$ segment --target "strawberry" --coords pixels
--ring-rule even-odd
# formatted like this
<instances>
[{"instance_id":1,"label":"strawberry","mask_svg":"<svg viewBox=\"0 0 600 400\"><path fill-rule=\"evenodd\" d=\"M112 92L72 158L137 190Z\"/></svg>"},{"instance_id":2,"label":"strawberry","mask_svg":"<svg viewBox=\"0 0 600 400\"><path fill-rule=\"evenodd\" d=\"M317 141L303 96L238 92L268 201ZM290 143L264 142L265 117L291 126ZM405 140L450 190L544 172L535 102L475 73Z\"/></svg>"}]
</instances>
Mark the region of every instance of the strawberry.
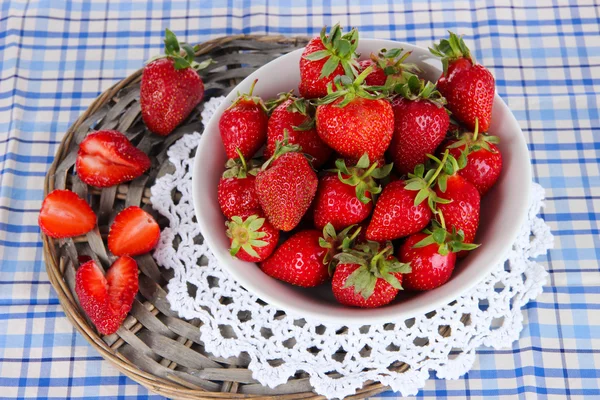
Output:
<instances>
[{"instance_id":1,"label":"strawberry","mask_svg":"<svg viewBox=\"0 0 600 400\"><path fill-rule=\"evenodd\" d=\"M342 29L337 23L330 31L328 37L326 34L326 27L323 28L319 36L310 40L302 54L300 61L300 71L301 81L299 87L299 91L302 97L310 99L321 97L327 95L327 87L333 80L336 76L343 75L354 76L357 65L355 50L358 44L358 32L355 28L346 34L342 35Z\"/></svg>"},{"instance_id":2,"label":"strawberry","mask_svg":"<svg viewBox=\"0 0 600 400\"><path fill-rule=\"evenodd\" d=\"M367 153L370 160L378 160L383 156L390 143L394 128L394 121L392 108L389 102L382 98L384 94L375 94L368 92L362 84L363 80L373 70L367 67L353 83L348 76L342 76L335 79L336 91L332 91L325 97L319 100L316 115L317 132L324 142L344 157L359 159L363 154Z\"/></svg>"},{"instance_id":3,"label":"strawberry","mask_svg":"<svg viewBox=\"0 0 600 400\"><path fill-rule=\"evenodd\" d=\"M347 228L338 235L330 223L324 228L322 233L316 230L305 230L295 233L280 246L275 251L269 258L261 263L260 267L263 272L272 277L297 286L306 287L312 287L322 284L330 278L330 270L334 263L333 256L343 249L347 249L358 232L351 237L346 236L352 227Z\"/></svg>"},{"instance_id":4,"label":"strawberry","mask_svg":"<svg viewBox=\"0 0 600 400\"><path fill-rule=\"evenodd\" d=\"M369 216L373 208L372 195L381 193L381 187L376 184L374 178L380 179L388 175L393 165L388 165L378 169L377 161L370 166L368 156L365 154L354 167L347 168L343 159L336 160L337 175L329 174L320 179L314 202L314 220L316 229L322 229L330 222L335 229L342 229L348 226L359 223Z\"/></svg>"},{"instance_id":5,"label":"strawberry","mask_svg":"<svg viewBox=\"0 0 600 400\"><path fill-rule=\"evenodd\" d=\"M255 188L262 209L270 222L275 228L285 231L289 231L296 227L310 206L317 189L318 179L305 156L298 152L300 146L287 144L287 137L283 142L279 142L273 156L265 163L257 175Z\"/></svg>"},{"instance_id":6,"label":"strawberry","mask_svg":"<svg viewBox=\"0 0 600 400\"><path fill-rule=\"evenodd\" d=\"M377 54L371 53L370 58L359 62L359 72L364 71L367 67L373 66L373 71L365 78L365 83L370 86L381 86L401 83L405 83L405 72L417 73L419 69L415 64L404 64L403 62L410 56L411 52L402 53L403 49L397 48L388 50L383 49Z\"/></svg>"},{"instance_id":7,"label":"strawberry","mask_svg":"<svg viewBox=\"0 0 600 400\"><path fill-rule=\"evenodd\" d=\"M255 180L258 170L251 161L250 166L247 165L243 156L240 152L238 159L229 159L226 164L227 169L220 180L218 186L218 203L224 215L229 219L236 215L240 215L247 212L255 212L260 211L260 204L255 189Z\"/></svg>"},{"instance_id":8,"label":"strawberry","mask_svg":"<svg viewBox=\"0 0 600 400\"><path fill-rule=\"evenodd\" d=\"M237 216L233 216L230 221L226 222L227 229L226 233L231 242L230 254L235 257L241 260L251 262L259 262L268 258L274 251L279 239L279 231L270 224L264 217L261 212L247 212Z\"/></svg>"},{"instance_id":9,"label":"strawberry","mask_svg":"<svg viewBox=\"0 0 600 400\"><path fill-rule=\"evenodd\" d=\"M158 242L160 235L160 230L159 226L152 216L137 206L130 206L119 213L110 227L108 238L108 246L110 251L115 255L119 256L123 255L134 256L143 254L148 252L154 248Z\"/></svg>"},{"instance_id":10,"label":"strawberry","mask_svg":"<svg viewBox=\"0 0 600 400\"><path fill-rule=\"evenodd\" d=\"M238 157L238 149L246 159L252 158L265 142L267 138L268 117L266 107L260 97L251 95L258 80L255 80L252 84L248 93L240 95L223 113L219 121L219 129L222 141L228 158L233 159Z\"/></svg>"},{"instance_id":11,"label":"strawberry","mask_svg":"<svg viewBox=\"0 0 600 400\"><path fill-rule=\"evenodd\" d=\"M402 274L410 272L410 265L401 263L393 255L393 248L390 244L382 246L375 242L369 242L355 246L355 250L344 251L335 256L338 261L332 280L332 288L334 296L338 302L345 305L366 308L376 308L390 303L402 288Z\"/></svg>"},{"instance_id":12,"label":"strawberry","mask_svg":"<svg viewBox=\"0 0 600 400\"><path fill-rule=\"evenodd\" d=\"M477 188L459 174L458 171L466 165L466 157L459 157L458 160L451 156L448 156L448 163L443 160L439 163L444 165L444 173L438 177L435 191L437 196L442 197L450 202L439 202L437 205L437 216L445 227L464 232L464 243L473 243L479 223L480 207L480 195ZM449 150L446 150L445 155L448 155Z\"/></svg>"},{"instance_id":13,"label":"strawberry","mask_svg":"<svg viewBox=\"0 0 600 400\"><path fill-rule=\"evenodd\" d=\"M74 193L68 190L54 190L45 198L42 204L38 219L38 223L42 231L47 235L54 238L61 238L72 237L82 235L93 229L96 224L97 219L95 214L87 202Z\"/></svg>"},{"instance_id":14,"label":"strawberry","mask_svg":"<svg viewBox=\"0 0 600 400\"><path fill-rule=\"evenodd\" d=\"M458 159L463 153L466 157L466 166L458 171L459 174L476 187L482 197L495 184L502 170L502 156L498 147L494 144L499 142L499 138L495 136L491 136L484 134L478 134L478 124L476 120L475 129L473 133L466 132L459 136L457 140L450 140L444 145L444 149L449 149L449 154Z\"/></svg>"},{"instance_id":15,"label":"strawberry","mask_svg":"<svg viewBox=\"0 0 600 400\"><path fill-rule=\"evenodd\" d=\"M406 174L412 172L417 164L424 163L427 158L426 154L433 154L445 137L449 124L449 117L443 105L445 101L437 91L432 83L425 84L415 75L411 75L406 84L396 86L396 90L400 92L400 96L393 101L392 106L394 113L394 134L390 145L389 153L399 174Z\"/></svg>"},{"instance_id":16,"label":"strawberry","mask_svg":"<svg viewBox=\"0 0 600 400\"><path fill-rule=\"evenodd\" d=\"M493 75L482 65L476 64L462 38L451 32L449 39L444 39L430 50L432 54L442 58L443 72L437 82L438 89L447 100L447 106L454 116L465 124L472 132L475 128L475 120L478 119L481 132L487 132L491 121L495 87L495 81Z\"/></svg>"},{"instance_id":17,"label":"strawberry","mask_svg":"<svg viewBox=\"0 0 600 400\"><path fill-rule=\"evenodd\" d=\"M76 274L76 285L75 289L81 306L101 334L108 335L115 333L131 309L136 294L138 290L138 269L135 260L127 256L122 256L115 261L105 276L93 260L87 262L79 267Z\"/></svg>"},{"instance_id":18,"label":"strawberry","mask_svg":"<svg viewBox=\"0 0 600 400\"><path fill-rule=\"evenodd\" d=\"M76 170L79 177L85 184L101 188L108 187L132 180L142 175L151 165L150 160L146 154L132 145L125 135L117 131L97 131L88 135L80 144L76 162Z\"/></svg>"},{"instance_id":19,"label":"strawberry","mask_svg":"<svg viewBox=\"0 0 600 400\"><path fill-rule=\"evenodd\" d=\"M453 271L456 260L456 252L476 249L478 245L463 243L464 238L460 232L449 233L435 221L432 228L409 236L398 251L397 257L401 262L410 264L411 272L404 275L403 284L406 289L415 290L430 290L440 286L447 282Z\"/></svg>"},{"instance_id":20,"label":"strawberry","mask_svg":"<svg viewBox=\"0 0 600 400\"><path fill-rule=\"evenodd\" d=\"M165 54L151 59L142 72L140 92L140 102L143 120L149 130L159 135L165 136L172 132L191 112L200 102L204 95L204 84L197 72L210 64L212 60L205 61L200 64L194 61L194 49L188 44L179 44L175 35L170 30L166 29L165 38ZM185 52L185 56L180 55L182 48Z\"/></svg>"},{"instance_id":21,"label":"strawberry","mask_svg":"<svg viewBox=\"0 0 600 400\"><path fill-rule=\"evenodd\" d=\"M267 144L264 155L266 158L270 158L274 153L276 146L276 142L284 140L284 132L288 131L289 143L299 145L302 151L312 157L312 164L315 168L319 168L328 160L331 155L332 151L320 138L315 127L314 114L314 110L308 101L289 96L289 94L284 94L286 99L274 109L268 121Z\"/></svg>"}]
</instances>

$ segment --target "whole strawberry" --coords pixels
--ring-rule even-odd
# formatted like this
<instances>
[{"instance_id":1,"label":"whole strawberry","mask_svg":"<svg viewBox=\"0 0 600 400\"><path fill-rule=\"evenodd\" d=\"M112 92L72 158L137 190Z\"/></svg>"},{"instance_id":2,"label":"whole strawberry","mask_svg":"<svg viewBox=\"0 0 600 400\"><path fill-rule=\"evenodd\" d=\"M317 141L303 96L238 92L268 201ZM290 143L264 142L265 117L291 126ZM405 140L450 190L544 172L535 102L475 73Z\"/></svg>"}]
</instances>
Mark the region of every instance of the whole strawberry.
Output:
<instances>
[{"instance_id":1,"label":"whole strawberry","mask_svg":"<svg viewBox=\"0 0 600 400\"><path fill-rule=\"evenodd\" d=\"M249 212L255 212L260 211L260 205L255 190L255 179L258 169L254 167L252 161L249 167L240 152L238 159L229 159L226 164L226 170L220 180L218 186L218 203L224 215L229 219L236 215L240 215Z\"/></svg>"},{"instance_id":2,"label":"whole strawberry","mask_svg":"<svg viewBox=\"0 0 600 400\"><path fill-rule=\"evenodd\" d=\"M422 291L436 288L447 282L451 276L456 262L456 252L463 250L472 250L479 246L474 244L465 244L460 232L449 233L435 222L432 229L409 236L398 251L397 257L401 262L410 264L411 272L403 276L403 285L405 289Z\"/></svg>"},{"instance_id":3,"label":"whole strawberry","mask_svg":"<svg viewBox=\"0 0 600 400\"><path fill-rule=\"evenodd\" d=\"M464 233L464 243L473 243L479 223L480 211L480 195L478 189L457 172L465 166L466 161L464 157L459 157L458 161L451 156L448 156L449 163L441 162L444 166L444 173L437 178L436 195L449 201L444 203L437 203L438 218L442 221L445 221L445 225L450 229L455 229Z\"/></svg>"},{"instance_id":4,"label":"whole strawberry","mask_svg":"<svg viewBox=\"0 0 600 400\"><path fill-rule=\"evenodd\" d=\"M279 142L273 156L266 162L258 173L256 179L255 187L261 207L271 224L278 230L289 231L296 227L310 206L317 189L318 179L309 162L304 155L298 152L300 146L287 144L287 138L283 142Z\"/></svg>"},{"instance_id":5,"label":"whole strawberry","mask_svg":"<svg viewBox=\"0 0 600 400\"><path fill-rule=\"evenodd\" d=\"M402 53L403 49L399 48L395 48L389 50L383 49L377 54L371 53L370 58L359 62L359 73L372 66L374 70L365 78L365 83L370 86L379 86L400 84L405 82L405 72L417 73L420 69L413 64L405 64L404 61L410 56L411 52Z\"/></svg>"},{"instance_id":6,"label":"whole strawberry","mask_svg":"<svg viewBox=\"0 0 600 400\"><path fill-rule=\"evenodd\" d=\"M248 93L240 95L229 108L224 111L219 120L219 129L222 141L228 158L238 158L238 150L247 159L252 158L265 142L267 138L267 130L268 118L266 106L260 98L252 95L257 79L252 84Z\"/></svg>"},{"instance_id":7,"label":"whole strawberry","mask_svg":"<svg viewBox=\"0 0 600 400\"><path fill-rule=\"evenodd\" d=\"M251 262L259 262L268 258L274 251L279 239L279 231L275 228L264 218L260 212L253 213L249 212L233 217L225 223L227 228L226 234L231 243L230 254L235 257L241 260Z\"/></svg>"},{"instance_id":8,"label":"whole strawberry","mask_svg":"<svg viewBox=\"0 0 600 400\"><path fill-rule=\"evenodd\" d=\"M475 128L475 120L479 119L479 127L482 132L487 132L491 122L495 88L495 81L493 75L482 65L476 64L462 38L451 32L448 40L444 39L430 49L431 53L442 58L443 72L437 82L438 89L447 100L447 106L454 116L465 124L472 132Z\"/></svg>"},{"instance_id":9,"label":"whole strawberry","mask_svg":"<svg viewBox=\"0 0 600 400\"><path fill-rule=\"evenodd\" d=\"M353 83L348 76L342 76L335 79L336 90L319 100L316 115L317 132L324 142L344 157L358 159L366 152L370 160L377 160L381 158L389 146L394 129L394 121L392 107L382 94L368 92L362 84L366 76L370 74L372 68L366 68Z\"/></svg>"},{"instance_id":10,"label":"whole strawberry","mask_svg":"<svg viewBox=\"0 0 600 400\"><path fill-rule=\"evenodd\" d=\"M310 40L302 54L300 61L300 69L301 81L299 87L299 91L302 97L309 99L321 97L327 95L327 85L331 83L336 76L343 75L353 76L357 66L356 56L355 51L358 44L358 32L355 28L346 34L342 34L342 28L337 24L331 28L329 35L326 35L326 27L323 28L319 36Z\"/></svg>"},{"instance_id":11,"label":"whole strawberry","mask_svg":"<svg viewBox=\"0 0 600 400\"><path fill-rule=\"evenodd\" d=\"M499 138L495 136L491 136L484 134L478 134L478 126L477 121L474 133L465 132L455 140L450 140L444 145L443 149L449 149L450 154L457 159L462 155L466 156L466 164L464 168L460 169L458 173L477 188L481 196L485 195L490 188L495 184L500 175L502 168L502 156L500 151L495 144L499 142Z\"/></svg>"},{"instance_id":12,"label":"whole strawberry","mask_svg":"<svg viewBox=\"0 0 600 400\"><path fill-rule=\"evenodd\" d=\"M346 251L334 256L338 261L332 280L332 291L337 301L344 305L366 308L374 308L383 306L391 302L402 288L402 276L410 271L410 265L399 262L393 255L393 247L389 244L383 246L375 242L367 242L367 243L355 246L355 250Z\"/></svg>"},{"instance_id":13,"label":"whole strawberry","mask_svg":"<svg viewBox=\"0 0 600 400\"><path fill-rule=\"evenodd\" d=\"M423 164L416 165L414 173L407 176L411 179L406 181L391 179L385 186L380 196L368 227L366 235L367 239L379 242L396 239L416 233L426 227L431 219L432 213L436 213L437 204L449 201L439 197L432 188L442 170L443 164L446 160L446 154L436 169L429 169L425 174L425 168Z\"/></svg>"},{"instance_id":14,"label":"whole strawberry","mask_svg":"<svg viewBox=\"0 0 600 400\"><path fill-rule=\"evenodd\" d=\"M308 101L285 94L286 99L273 110L268 121L267 144L264 155L266 158L270 158L274 153L276 146L276 142L284 140L284 134L287 130L290 144L296 144L300 146L303 153L313 157L312 162L313 167L319 168L328 160L331 155L332 151L319 137L315 126L314 115L314 109Z\"/></svg>"},{"instance_id":15,"label":"whole strawberry","mask_svg":"<svg viewBox=\"0 0 600 400\"><path fill-rule=\"evenodd\" d=\"M188 44L179 44L175 35L170 30L166 29L165 40L165 55L153 59L145 66L142 74L140 92L140 102L143 121L151 132L164 136L172 132L191 112L200 102L204 95L204 84L197 72L209 65L212 61L208 60L200 64L194 61L194 49ZM185 56L180 55L182 48L185 52Z\"/></svg>"},{"instance_id":16,"label":"whole strawberry","mask_svg":"<svg viewBox=\"0 0 600 400\"><path fill-rule=\"evenodd\" d=\"M322 284L330 278L330 268L334 263L333 256L351 244L353 237L348 237L348 233L353 227L347 228L338 235L332 225L327 225L322 233L316 230L304 230L296 233L279 246L271 256L260 264L261 270L269 276L297 286L306 287L312 287Z\"/></svg>"},{"instance_id":17,"label":"whole strawberry","mask_svg":"<svg viewBox=\"0 0 600 400\"><path fill-rule=\"evenodd\" d=\"M377 161L370 166L368 156L365 154L354 167L348 168L343 159L336 160L337 174L328 174L320 179L314 202L314 220L316 229L323 229L329 222L336 229L342 229L348 226L359 223L370 215L373 207L372 196L381 192L381 187L375 182L375 178L380 179L388 175L392 167L391 164L378 169Z\"/></svg>"},{"instance_id":18,"label":"whole strawberry","mask_svg":"<svg viewBox=\"0 0 600 400\"><path fill-rule=\"evenodd\" d=\"M405 85L396 85L396 89L400 94L392 103L394 114L394 132L389 151L392 160L398 173L405 174L412 172L417 165L423 163L427 160L427 154L433 154L445 137L449 124L449 117L443 105L446 102L431 82L424 83L415 75L411 75Z\"/></svg>"}]
</instances>

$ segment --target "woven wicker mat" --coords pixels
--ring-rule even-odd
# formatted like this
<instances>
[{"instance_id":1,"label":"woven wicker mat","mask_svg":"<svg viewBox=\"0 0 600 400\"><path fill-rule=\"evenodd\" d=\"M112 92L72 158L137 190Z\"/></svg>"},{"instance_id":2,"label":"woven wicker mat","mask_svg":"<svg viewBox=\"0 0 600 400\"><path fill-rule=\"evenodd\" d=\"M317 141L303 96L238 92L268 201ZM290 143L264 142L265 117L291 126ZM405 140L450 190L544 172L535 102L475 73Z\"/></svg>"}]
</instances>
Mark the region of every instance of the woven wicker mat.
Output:
<instances>
[{"instance_id":1,"label":"woven wicker mat","mask_svg":"<svg viewBox=\"0 0 600 400\"><path fill-rule=\"evenodd\" d=\"M252 378L252 372L246 368L249 362L247 355L229 359L217 358L205 352L199 330L200 320L181 320L171 309L166 297L166 286L172 273L158 266L149 254L136 257L140 269L139 292L129 315L117 333L107 336L100 336L81 309L74 293L76 267L79 266L79 256L89 256L106 269L115 258L106 249L106 238L110 224L119 211L130 205L138 205L154 216L163 228L167 221L154 211L149 203L150 189L156 178L172 171L167 155L167 149L183 135L196 131L202 131L202 123L199 119L202 103L182 125L167 137L160 137L149 132L141 120L139 97L140 69L99 96L65 134L45 180L45 195L55 189L67 188L90 200L90 204L98 216L98 226L86 235L70 239L55 240L42 234L47 272L66 315L80 333L108 360L123 373L152 391L171 398L190 399L223 399L244 398L313 399L322 398L313 392L306 374L299 372L284 385L271 389L262 386ZM196 54L199 62L209 57L218 62L201 71L206 90L206 99L228 93L237 83L264 64L281 55L305 45L309 39L266 36L248 36L240 35L220 38L201 44ZM152 166L147 173L131 182L101 190L86 186L73 172L78 146L90 130L116 129L126 134L133 144L151 156ZM363 398L387 390L382 384L373 383L365 386L351 398Z\"/></svg>"}]
</instances>

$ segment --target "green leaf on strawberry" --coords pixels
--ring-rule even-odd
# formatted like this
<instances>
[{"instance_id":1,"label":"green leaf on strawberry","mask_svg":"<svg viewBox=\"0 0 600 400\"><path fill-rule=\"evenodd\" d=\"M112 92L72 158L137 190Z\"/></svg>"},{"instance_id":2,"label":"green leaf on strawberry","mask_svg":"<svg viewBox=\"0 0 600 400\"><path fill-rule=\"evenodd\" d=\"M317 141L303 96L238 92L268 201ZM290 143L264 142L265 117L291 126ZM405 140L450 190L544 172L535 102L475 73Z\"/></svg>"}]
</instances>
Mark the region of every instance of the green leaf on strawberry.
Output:
<instances>
[{"instance_id":1,"label":"green leaf on strawberry","mask_svg":"<svg viewBox=\"0 0 600 400\"><path fill-rule=\"evenodd\" d=\"M344 183L356 187L356 197L364 204L370 203L371 199L365 195L368 192L374 195L379 194L382 190L381 186L376 183L374 179L381 179L389 175L394 164L389 164L379 167L377 162L370 164L368 154L365 153L358 161L355 166L348 168L344 160L339 158L335 163L336 169L331 170L331 172L337 172L339 180Z\"/></svg>"}]
</instances>

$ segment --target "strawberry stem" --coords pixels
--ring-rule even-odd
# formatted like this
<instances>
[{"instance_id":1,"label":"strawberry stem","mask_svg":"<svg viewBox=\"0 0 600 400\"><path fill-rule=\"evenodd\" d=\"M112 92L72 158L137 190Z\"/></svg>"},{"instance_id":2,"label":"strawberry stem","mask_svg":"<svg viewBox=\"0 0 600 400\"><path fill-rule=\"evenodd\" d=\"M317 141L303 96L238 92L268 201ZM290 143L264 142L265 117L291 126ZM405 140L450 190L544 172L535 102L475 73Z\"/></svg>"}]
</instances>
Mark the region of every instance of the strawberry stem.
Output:
<instances>
[{"instance_id":1,"label":"strawberry stem","mask_svg":"<svg viewBox=\"0 0 600 400\"><path fill-rule=\"evenodd\" d=\"M255 79L252 83L248 93L247 96L250 97L251 97L256 84L258 81L258 79Z\"/></svg>"},{"instance_id":2,"label":"strawberry stem","mask_svg":"<svg viewBox=\"0 0 600 400\"><path fill-rule=\"evenodd\" d=\"M369 169L365 171L365 172L361 177L363 180L371 175L372 172L378 167L378 163L376 162L374 162L369 168Z\"/></svg>"},{"instance_id":3,"label":"strawberry stem","mask_svg":"<svg viewBox=\"0 0 600 400\"><path fill-rule=\"evenodd\" d=\"M441 210L437 209L437 214L440 221L441 226L445 231L446 229L445 220L443 214Z\"/></svg>"},{"instance_id":4,"label":"strawberry stem","mask_svg":"<svg viewBox=\"0 0 600 400\"><path fill-rule=\"evenodd\" d=\"M247 165L244 157L239 148L236 148L236 151L242 164L244 170L247 170Z\"/></svg>"},{"instance_id":5,"label":"strawberry stem","mask_svg":"<svg viewBox=\"0 0 600 400\"><path fill-rule=\"evenodd\" d=\"M355 86L357 86L363 83L366 78L373 70L374 69L372 65L362 71L355 80L354 83Z\"/></svg>"},{"instance_id":6,"label":"strawberry stem","mask_svg":"<svg viewBox=\"0 0 600 400\"><path fill-rule=\"evenodd\" d=\"M475 121L475 128L473 134L473 142L475 142L477 140L479 128L478 118L476 116Z\"/></svg>"},{"instance_id":7,"label":"strawberry stem","mask_svg":"<svg viewBox=\"0 0 600 400\"><path fill-rule=\"evenodd\" d=\"M430 187L438 176L442 170L445 164L448 157L449 151L447 148L446 150L443 157L441 161L434 156L428 155L431 158L438 162L439 164L435 172L427 183L427 187Z\"/></svg>"}]
</instances>

